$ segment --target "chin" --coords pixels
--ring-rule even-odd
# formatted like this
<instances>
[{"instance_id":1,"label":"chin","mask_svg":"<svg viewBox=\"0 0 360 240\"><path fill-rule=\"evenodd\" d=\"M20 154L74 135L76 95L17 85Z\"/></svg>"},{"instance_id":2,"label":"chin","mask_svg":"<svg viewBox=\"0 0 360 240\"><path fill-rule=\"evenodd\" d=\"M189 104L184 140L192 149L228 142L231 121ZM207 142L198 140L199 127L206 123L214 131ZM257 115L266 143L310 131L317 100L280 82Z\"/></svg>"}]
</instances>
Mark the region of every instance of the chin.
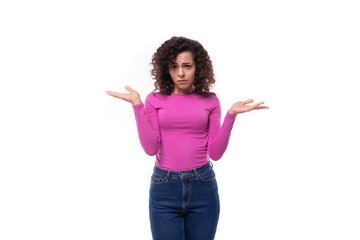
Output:
<instances>
[{"instance_id":1,"label":"chin","mask_svg":"<svg viewBox=\"0 0 360 240\"><path fill-rule=\"evenodd\" d=\"M189 90L190 92L192 89L188 87L189 88L180 88L181 90L185 91Z\"/></svg>"}]
</instances>

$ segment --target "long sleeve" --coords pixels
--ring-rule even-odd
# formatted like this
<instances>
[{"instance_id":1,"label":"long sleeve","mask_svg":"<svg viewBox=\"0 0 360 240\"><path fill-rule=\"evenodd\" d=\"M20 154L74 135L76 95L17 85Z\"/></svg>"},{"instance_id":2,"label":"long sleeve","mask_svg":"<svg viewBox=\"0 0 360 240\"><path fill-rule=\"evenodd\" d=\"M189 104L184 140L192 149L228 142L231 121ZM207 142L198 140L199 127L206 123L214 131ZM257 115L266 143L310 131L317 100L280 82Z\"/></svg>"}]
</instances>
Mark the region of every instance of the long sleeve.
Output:
<instances>
[{"instance_id":1,"label":"long sleeve","mask_svg":"<svg viewBox=\"0 0 360 240\"><path fill-rule=\"evenodd\" d=\"M228 145L231 133L232 128L237 115L235 114L230 114L228 111L224 119L223 125L220 128L221 116L221 108L219 99L216 96L216 103L210 115L209 120L209 132L208 153L210 158L216 161L220 159L223 155Z\"/></svg>"},{"instance_id":2,"label":"long sleeve","mask_svg":"<svg viewBox=\"0 0 360 240\"><path fill-rule=\"evenodd\" d=\"M137 127L139 139L142 146L147 155L154 156L158 151L160 147L161 143L161 139L158 121L157 112L153 104L151 103L150 94L146 98L145 105L142 103L136 105L132 105L134 111Z\"/></svg>"}]
</instances>

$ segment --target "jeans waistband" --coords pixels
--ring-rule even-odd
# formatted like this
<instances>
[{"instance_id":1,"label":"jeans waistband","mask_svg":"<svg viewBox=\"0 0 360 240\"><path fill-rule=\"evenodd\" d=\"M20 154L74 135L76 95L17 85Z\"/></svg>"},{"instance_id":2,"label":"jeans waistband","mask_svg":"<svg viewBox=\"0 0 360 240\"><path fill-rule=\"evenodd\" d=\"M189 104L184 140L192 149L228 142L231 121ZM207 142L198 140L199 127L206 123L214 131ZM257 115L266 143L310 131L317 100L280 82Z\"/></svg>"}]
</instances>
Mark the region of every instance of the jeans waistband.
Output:
<instances>
[{"instance_id":1,"label":"jeans waistband","mask_svg":"<svg viewBox=\"0 0 360 240\"><path fill-rule=\"evenodd\" d=\"M198 174L207 170L209 169L207 168L212 168L213 166L212 162L210 161L205 164L199 167L188 170L180 171L172 171L159 168L156 166L154 166L154 172L155 172L162 175L167 176L167 178L172 177L177 177L182 178L185 176L194 176L198 177Z\"/></svg>"}]
</instances>

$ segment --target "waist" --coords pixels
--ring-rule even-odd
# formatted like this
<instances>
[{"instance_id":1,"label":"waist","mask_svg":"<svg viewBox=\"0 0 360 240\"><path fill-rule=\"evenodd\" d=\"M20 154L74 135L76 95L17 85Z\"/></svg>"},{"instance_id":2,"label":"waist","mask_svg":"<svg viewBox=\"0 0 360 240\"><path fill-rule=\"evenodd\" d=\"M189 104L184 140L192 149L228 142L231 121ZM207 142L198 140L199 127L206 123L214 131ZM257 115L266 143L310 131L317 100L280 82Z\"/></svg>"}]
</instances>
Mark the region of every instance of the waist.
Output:
<instances>
[{"instance_id":1,"label":"waist","mask_svg":"<svg viewBox=\"0 0 360 240\"><path fill-rule=\"evenodd\" d=\"M156 166L154 166L154 172L156 172L158 174L163 175L169 177L177 177L181 178L185 176L196 176L201 173L213 167L213 165L209 160L207 163L199 167L188 170L180 171L173 171L162 169Z\"/></svg>"}]
</instances>

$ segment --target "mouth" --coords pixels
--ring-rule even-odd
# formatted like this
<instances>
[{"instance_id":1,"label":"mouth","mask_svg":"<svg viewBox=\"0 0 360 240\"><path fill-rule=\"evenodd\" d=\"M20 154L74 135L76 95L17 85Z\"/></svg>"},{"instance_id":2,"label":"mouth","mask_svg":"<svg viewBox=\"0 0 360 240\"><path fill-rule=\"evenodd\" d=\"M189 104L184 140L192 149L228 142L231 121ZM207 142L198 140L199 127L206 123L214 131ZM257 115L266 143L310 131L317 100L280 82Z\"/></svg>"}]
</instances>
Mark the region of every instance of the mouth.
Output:
<instances>
[{"instance_id":1,"label":"mouth","mask_svg":"<svg viewBox=\"0 0 360 240\"><path fill-rule=\"evenodd\" d=\"M185 83L187 81L185 80L179 80L178 83Z\"/></svg>"}]
</instances>

